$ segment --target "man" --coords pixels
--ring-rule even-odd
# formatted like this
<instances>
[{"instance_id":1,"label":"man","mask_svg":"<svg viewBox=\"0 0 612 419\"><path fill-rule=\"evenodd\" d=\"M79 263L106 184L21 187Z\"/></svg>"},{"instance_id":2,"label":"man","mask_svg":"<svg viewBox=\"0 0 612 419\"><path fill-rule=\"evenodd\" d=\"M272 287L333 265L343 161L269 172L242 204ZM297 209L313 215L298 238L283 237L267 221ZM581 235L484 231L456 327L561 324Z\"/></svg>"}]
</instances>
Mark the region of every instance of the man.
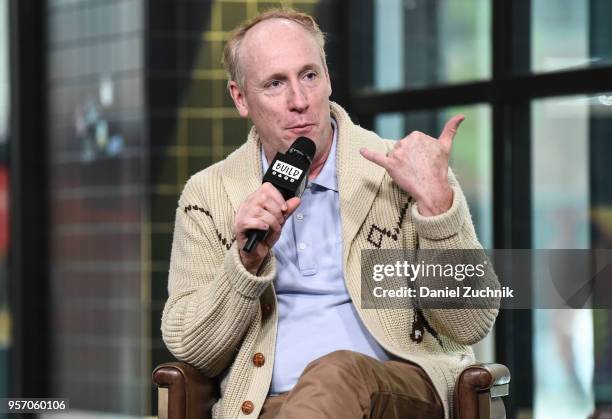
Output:
<instances>
[{"instance_id":1,"label":"man","mask_svg":"<svg viewBox=\"0 0 612 419\"><path fill-rule=\"evenodd\" d=\"M416 132L397 142L387 141L353 124L342 108L329 100L332 88L325 59L323 35L311 17L294 11L274 10L261 14L237 30L227 43L223 58L229 75L229 90L240 116L251 119L254 125L245 144L224 160L193 176L184 188L177 211L169 280L169 296L161 323L164 341L176 357L195 366L208 376L220 378L221 398L213 408L214 417L313 418L436 418L449 417L453 385L460 371L474 360L470 345L485 337L494 322L497 310L419 310L408 307L397 310L365 310L360 307L360 259L362 249L479 248L464 196L447 166L453 138L462 119L459 115L448 122L438 140ZM271 184L261 184L261 177L277 152L285 152L298 136L310 137L317 145L310 176L310 185L301 198L284 199ZM242 250L249 229L270 230L268 236L249 254ZM395 233L373 239L373 226L389 226Z\"/></svg>"}]
</instances>

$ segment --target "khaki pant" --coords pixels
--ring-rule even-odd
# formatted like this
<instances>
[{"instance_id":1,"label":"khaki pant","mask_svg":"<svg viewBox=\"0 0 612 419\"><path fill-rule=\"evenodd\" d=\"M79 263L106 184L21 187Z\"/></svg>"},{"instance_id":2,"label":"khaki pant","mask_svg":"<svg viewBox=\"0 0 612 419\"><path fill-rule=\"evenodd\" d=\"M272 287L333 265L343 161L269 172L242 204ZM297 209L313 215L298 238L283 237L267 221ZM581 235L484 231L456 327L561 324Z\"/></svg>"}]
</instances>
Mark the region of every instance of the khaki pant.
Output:
<instances>
[{"instance_id":1,"label":"khaki pant","mask_svg":"<svg viewBox=\"0 0 612 419\"><path fill-rule=\"evenodd\" d=\"M341 349L313 361L306 367L295 386L291 391L267 398L262 408L259 419L364 419L368 418L383 419L418 419L422 418L433 419L445 417L443 407L431 381L420 367L407 362L394 360L382 362L368 356L355 352Z\"/></svg>"}]
</instances>

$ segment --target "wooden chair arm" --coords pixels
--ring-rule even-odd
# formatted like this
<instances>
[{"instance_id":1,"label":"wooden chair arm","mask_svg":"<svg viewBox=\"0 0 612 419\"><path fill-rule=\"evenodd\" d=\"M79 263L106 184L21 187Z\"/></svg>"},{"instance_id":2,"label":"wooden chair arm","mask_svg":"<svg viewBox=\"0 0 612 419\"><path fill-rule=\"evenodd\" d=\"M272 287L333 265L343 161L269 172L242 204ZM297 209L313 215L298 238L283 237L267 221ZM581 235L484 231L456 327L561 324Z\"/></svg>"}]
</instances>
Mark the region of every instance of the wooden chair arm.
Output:
<instances>
[{"instance_id":1,"label":"wooden chair arm","mask_svg":"<svg viewBox=\"0 0 612 419\"><path fill-rule=\"evenodd\" d=\"M181 362L171 362L159 365L152 373L153 382L158 385L158 415L160 419L211 419L211 408L218 398L218 386L215 380L207 377L191 365Z\"/></svg>"},{"instance_id":2,"label":"wooden chair arm","mask_svg":"<svg viewBox=\"0 0 612 419\"><path fill-rule=\"evenodd\" d=\"M502 419L506 417L502 397L509 395L509 383L511 378L509 370L506 366L499 364L485 364L481 363L472 365L466 368L461 374L457 381L454 397L454 419Z\"/></svg>"}]
</instances>

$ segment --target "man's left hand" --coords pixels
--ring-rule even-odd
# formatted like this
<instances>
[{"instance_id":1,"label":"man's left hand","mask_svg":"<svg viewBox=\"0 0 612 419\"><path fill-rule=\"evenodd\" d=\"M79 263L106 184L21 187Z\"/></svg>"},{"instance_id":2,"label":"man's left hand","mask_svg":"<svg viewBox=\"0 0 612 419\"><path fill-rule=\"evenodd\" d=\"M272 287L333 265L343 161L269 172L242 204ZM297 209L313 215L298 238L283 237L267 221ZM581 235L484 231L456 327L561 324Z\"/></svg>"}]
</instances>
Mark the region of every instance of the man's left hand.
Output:
<instances>
[{"instance_id":1,"label":"man's left hand","mask_svg":"<svg viewBox=\"0 0 612 419\"><path fill-rule=\"evenodd\" d=\"M393 181L403 190L411 195L416 201L419 214L426 216L432 216L440 214L446 211L451 207L453 199L453 192L448 182L448 166L453 140L459 126L464 119L464 115L457 115L450 119L446 124L438 140L416 130L404 138L397 141L393 149L385 155L363 147L360 151L363 157L386 169Z\"/></svg>"}]
</instances>

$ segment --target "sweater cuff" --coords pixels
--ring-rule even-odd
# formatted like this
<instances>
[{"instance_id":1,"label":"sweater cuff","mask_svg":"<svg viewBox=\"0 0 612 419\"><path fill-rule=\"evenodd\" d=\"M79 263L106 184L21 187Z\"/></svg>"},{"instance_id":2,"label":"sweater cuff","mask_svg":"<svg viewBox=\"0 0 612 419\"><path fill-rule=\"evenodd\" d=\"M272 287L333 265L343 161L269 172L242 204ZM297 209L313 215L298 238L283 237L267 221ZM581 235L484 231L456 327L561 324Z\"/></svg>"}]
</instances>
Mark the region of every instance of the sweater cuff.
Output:
<instances>
[{"instance_id":1,"label":"sweater cuff","mask_svg":"<svg viewBox=\"0 0 612 419\"><path fill-rule=\"evenodd\" d=\"M267 256L263 263L257 276L250 273L241 262L236 241L225 255L224 266L230 282L237 291L243 296L254 299L259 297L272 282L276 274L276 266L275 259L271 254Z\"/></svg>"},{"instance_id":2,"label":"sweater cuff","mask_svg":"<svg viewBox=\"0 0 612 419\"><path fill-rule=\"evenodd\" d=\"M448 238L458 233L466 221L469 217L469 213L464 195L458 187L452 186L453 192L453 201L451 207L445 212L441 214L433 216L424 216L419 213L416 202L413 205L411 211L412 217L414 221L417 234L422 237L433 240L440 240Z\"/></svg>"}]
</instances>

